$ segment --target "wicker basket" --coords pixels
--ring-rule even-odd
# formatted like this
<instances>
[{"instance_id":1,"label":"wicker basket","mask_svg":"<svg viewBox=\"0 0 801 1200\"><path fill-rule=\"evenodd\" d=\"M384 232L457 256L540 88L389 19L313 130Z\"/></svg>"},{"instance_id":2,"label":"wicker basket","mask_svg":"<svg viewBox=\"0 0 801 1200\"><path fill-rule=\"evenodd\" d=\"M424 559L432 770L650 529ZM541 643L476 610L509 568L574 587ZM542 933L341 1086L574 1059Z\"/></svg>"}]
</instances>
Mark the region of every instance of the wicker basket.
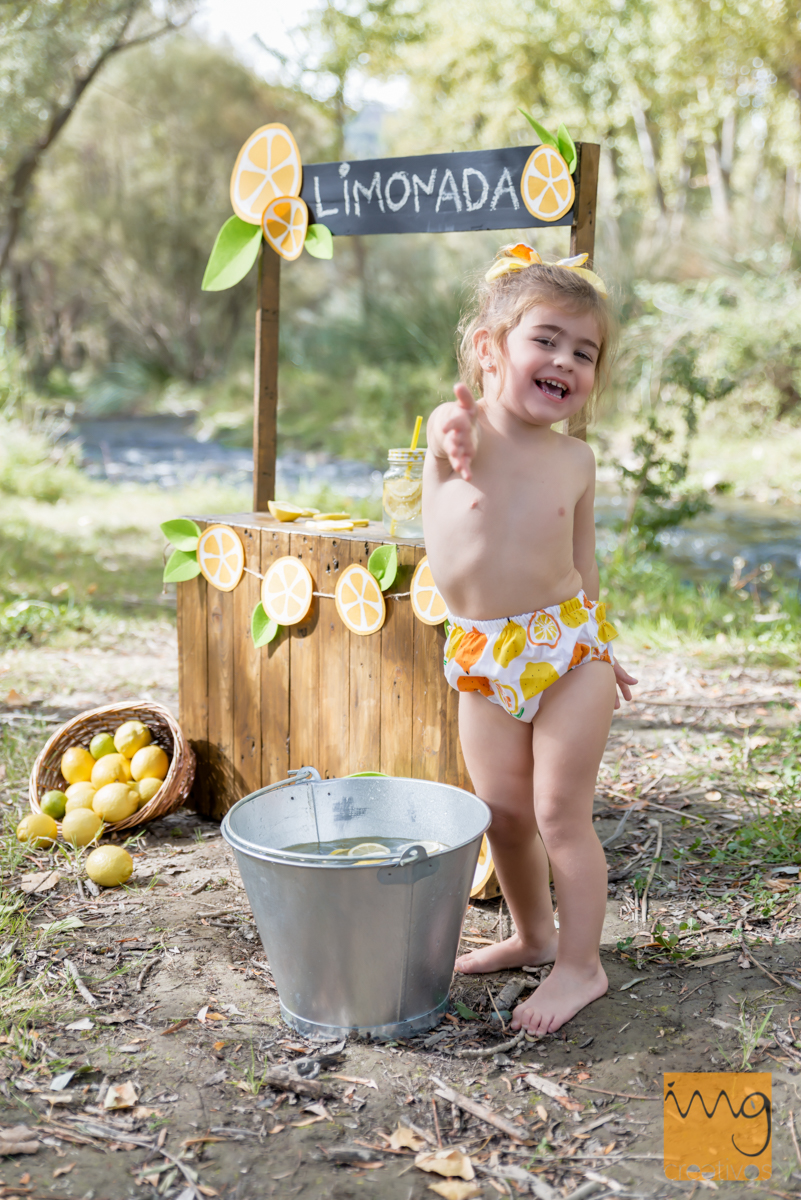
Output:
<instances>
[{"instance_id":1,"label":"wicker basket","mask_svg":"<svg viewBox=\"0 0 801 1200\"><path fill-rule=\"evenodd\" d=\"M158 792L148 803L123 821L107 823L106 828L111 831L126 830L164 816L180 807L187 798L194 779L196 759L177 722L167 708L155 703L132 703L111 705L88 711L69 721L51 736L34 763L29 784L29 802L33 812L41 812L39 800L48 790L63 790L66 785L60 771L61 757L71 745L87 746L96 733L113 732L122 722L137 719L147 725L153 735L153 743L162 747L171 759L168 772Z\"/></svg>"}]
</instances>

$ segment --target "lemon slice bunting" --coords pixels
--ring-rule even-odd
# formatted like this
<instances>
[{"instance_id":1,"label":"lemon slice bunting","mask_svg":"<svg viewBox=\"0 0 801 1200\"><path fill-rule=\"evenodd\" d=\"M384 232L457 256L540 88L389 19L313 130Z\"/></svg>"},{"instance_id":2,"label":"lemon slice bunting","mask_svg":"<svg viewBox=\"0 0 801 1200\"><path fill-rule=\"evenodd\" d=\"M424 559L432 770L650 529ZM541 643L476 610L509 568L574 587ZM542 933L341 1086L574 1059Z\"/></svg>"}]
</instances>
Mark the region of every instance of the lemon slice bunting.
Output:
<instances>
[{"instance_id":1,"label":"lemon slice bunting","mask_svg":"<svg viewBox=\"0 0 801 1200\"><path fill-rule=\"evenodd\" d=\"M301 158L295 139L287 127L278 122L260 127L253 133L239 151L231 178L230 197L235 214L248 224L261 225L263 213L274 199L299 196L302 182Z\"/></svg>"},{"instance_id":2,"label":"lemon slice bunting","mask_svg":"<svg viewBox=\"0 0 801 1200\"><path fill-rule=\"evenodd\" d=\"M498 883L488 839L483 837L470 894L472 899L490 899L499 894L501 889Z\"/></svg>"},{"instance_id":3,"label":"lemon slice bunting","mask_svg":"<svg viewBox=\"0 0 801 1200\"><path fill-rule=\"evenodd\" d=\"M267 615L279 624L285 626L295 625L303 621L308 614L312 605L314 587L312 577L307 567L298 559L292 556L286 556L278 559L269 567L263 579L261 593L262 605Z\"/></svg>"},{"instance_id":4,"label":"lemon slice bunting","mask_svg":"<svg viewBox=\"0 0 801 1200\"><path fill-rule=\"evenodd\" d=\"M241 539L230 527L222 525L213 525L206 529L200 536L197 547L197 559L201 572L208 582L219 590L232 591L240 581L245 567L245 554Z\"/></svg>"},{"instance_id":5,"label":"lemon slice bunting","mask_svg":"<svg viewBox=\"0 0 801 1200\"><path fill-rule=\"evenodd\" d=\"M267 242L281 257L289 261L294 261L302 252L308 227L308 209L304 201L292 196L283 196L270 201L262 215L262 231Z\"/></svg>"},{"instance_id":6,"label":"lemon slice bunting","mask_svg":"<svg viewBox=\"0 0 801 1200\"><path fill-rule=\"evenodd\" d=\"M546 222L556 221L570 210L575 198L575 186L567 163L559 151L548 145L543 144L535 148L525 165L520 184L521 196L526 207L532 215Z\"/></svg>"},{"instance_id":7,"label":"lemon slice bunting","mask_svg":"<svg viewBox=\"0 0 801 1200\"><path fill-rule=\"evenodd\" d=\"M444 601L435 584L426 556L420 562L416 568L411 583L411 602L414 613L421 622L428 625L437 625L442 623L447 615L447 608Z\"/></svg>"},{"instance_id":8,"label":"lemon slice bunting","mask_svg":"<svg viewBox=\"0 0 801 1200\"><path fill-rule=\"evenodd\" d=\"M379 584L366 568L358 564L353 564L344 571L336 584L335 597L336 607L343 622L353 633L364 636L378 632L384 624L386 613L385 602Z\"/></svg>"}]
</instances>

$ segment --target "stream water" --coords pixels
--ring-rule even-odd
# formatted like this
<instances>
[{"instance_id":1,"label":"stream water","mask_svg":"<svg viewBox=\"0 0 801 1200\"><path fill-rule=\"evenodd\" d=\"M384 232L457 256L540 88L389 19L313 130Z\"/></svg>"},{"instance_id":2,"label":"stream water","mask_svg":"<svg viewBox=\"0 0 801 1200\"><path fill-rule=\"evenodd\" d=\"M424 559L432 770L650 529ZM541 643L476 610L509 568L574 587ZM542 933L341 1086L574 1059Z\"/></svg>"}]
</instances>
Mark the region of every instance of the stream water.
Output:
<instances>
[{"instance_id":1,"label":"stream water","mask_svg":"<svg viewBox=\"0 0 801 1200\"><path fill-rule=\"evenodd\" d=\"M76 422L69 436L81 443L83 468L89 475L115 482L151 483L167 490L209 478L246 489L252 479L252 453L211 441L199 442L191 433L193 417L101 418ZM769 562L776 575L786 580L801 581L801 515L797 511L723 497L715 499L715 509L683 527L666 531L660 536L666 557L694 581L727 579L732 573L734 559L742 559L741 576ZM323 455L292 452L279 456L277 463L277 493L291 496L300 490L316 490L323 486L356 499L381 497L382 472L366 464ZM612 547L614 522L623 516L626 501L607 487L600 488L596 504L600 551Z\"/></svg>"}]
</instances>

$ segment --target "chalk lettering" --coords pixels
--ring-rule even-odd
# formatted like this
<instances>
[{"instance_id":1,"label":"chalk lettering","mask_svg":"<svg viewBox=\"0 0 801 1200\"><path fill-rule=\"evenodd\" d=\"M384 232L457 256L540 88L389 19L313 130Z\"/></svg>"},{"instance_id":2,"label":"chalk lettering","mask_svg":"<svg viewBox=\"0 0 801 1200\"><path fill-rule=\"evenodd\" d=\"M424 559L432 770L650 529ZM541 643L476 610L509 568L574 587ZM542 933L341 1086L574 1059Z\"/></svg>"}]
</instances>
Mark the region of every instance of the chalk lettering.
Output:
<instances>
[{"instance_id":1,"label":"chalk lettering","mask_svg":"<svg viewBox=\"0 0 801 1200\"><path fill-rule=\"evenodd\" d=\"M314 181L315 202L316 206L315 211L317 220L321 220L323 217L338 214L339 208L333 208L325 209L320 195L319 175L314 175Z\"/></svg>"},{"instance_id":2,"label":"chalk lettering","mask_svg":"<svg viewBox=\"0 0 801 1200\"><path fill-rule=\"evenodd\" d=\"M359 197L360 190L369 205L374 193L380 209L383 214L384 210L384 203L381 191L381 181L380 172L376 171L373 175L369 189L362 185L358 180L353 183L353 191L354 209L357 216L361 216L361 211Z\"/></svg>"},{"instance_id":3,"label":"chalk lettering","mask_svg":"<svg viewBox=\"0 0 801 1200\"><path fill-rule=\"evenodd\" d=\"M411 187L407 172L403 171L397 171L391 175L386 184L385 189L385 193L386 204L392 212L397 212L405 205L411 192ZM401 181L403 186L403 194L401 200L393 200L391 197L391 190L392 186L395 181Z\"/></svg>"},{"instance_id":4,"label":"chalk lettering","mask_svg":"<svg viewBox=\"0 0 801 1200\"><path fill-rule=\"evenodd\" d=\"M510 196L515 210L519 210L519 203L511 177L508 168L505 167L496 186L490 206L491 211L495 211L501 196L506 194Z\"/></svg>"},{"instance_id":5,"label":"chalk lettering","mask_svg":"<svg viewBox=\"0 0 801 1200\"><path fill-rule=\"evenodd\" d=\"M446 201L453 201L457 212L462 212L462 207L461 200L458 192L457 187L452 171L448 168L443 175L437 199L435 212L439 213L442 204Z\"/></svg>"},{"instance_id":6,"label":"chalk lettering","mask_svg":"<svg viewBox=\"0 0 801 1200\"><path fill-rule=\"evenodd\" d=\"M412 180L414 191L414 204L416 213L420 213L420 205L419 201L418 188L423 191L426 195L431 196L433 192L437 170L437 168L432 168L427 186L417 175L413 173Z\"/></svg>"},{"instance_id":7,"label":"chalk lettering","mask_svg":"<svg viewBox=\"0 0 801 1200\"><path fill-rule=\"evenodd\" d=\"M476 211L482 207L486 202L489 190L489 184L484 173L474 168L468 167L463 170L462 177L462 187L465 200L465 207L468 212ZM480 183L482 189L480 199L474 202L471 198L469 179L471 175L476 176Z\"/></svg>"}]
</instances>

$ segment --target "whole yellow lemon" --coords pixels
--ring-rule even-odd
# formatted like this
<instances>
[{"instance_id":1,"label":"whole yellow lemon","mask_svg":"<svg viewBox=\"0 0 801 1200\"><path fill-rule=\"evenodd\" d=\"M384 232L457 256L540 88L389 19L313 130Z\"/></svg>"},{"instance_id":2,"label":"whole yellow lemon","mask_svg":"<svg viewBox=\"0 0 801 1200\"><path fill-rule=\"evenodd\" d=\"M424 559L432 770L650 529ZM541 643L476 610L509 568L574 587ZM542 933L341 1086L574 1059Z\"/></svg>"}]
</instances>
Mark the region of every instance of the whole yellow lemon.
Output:
<instances>
[{"instance_id":1,"label":"whole yellow lemon","mask_svg":"<svg viewBox=\"0 0 801 1200\"><path fill-rule=\"evenodd\" d=\"M133 720L122 724L114 733L114 744L117 751L131 760L139 749L149 744L153 740L149 729L141 721Z\"/></svg>"},{"instance_id":2,"label":"whole yellow lemon","mask_svg":"<svg viewBox=\"0 0 801 1200\"><path fill-rule=\"evenodd\" d=\"M102 732L94 736L90 743L89 749L92 756L96 760L108 754L115 753L116 748L111 734L107 732Z\"/></svg>"},{"instance_id":3,"label":"whole yellow lemon","mask_svg":"<svg viewBox=\"0 0 801 1200\"><path fill-rule=\"evenodd\" d=\"M139 799L137 795L127 783L110 783L99 789L94 798L92 807L94 812L105 821L112 822L123 820L137 811Z\"/></svg>"},{"instance_id":4,"label":"whole yellow lemon","mask_svg":"<svg viewBox=\"0 0 801 1200\"><path fill-rule=\"evenodd\" d=\"M131 761L131 770L134 780L139 781L152 778L163 781L169 769L169 760L167 755L161 747L154 745L148 745L142 749L138 750Z\"/></svg>"},{"instance_id":5,"label":"whole yellow lemon","mask_svg":"<svg viewBox=\"0 0 801 1200\"><path fill-rule=\"evenodd\" d=\"M66 814L62 823L62 838L74 846L81 847L90 844L95 838L102 827L102 819L90 809L84 808L77 808Z\"/></svg>"},{"instance_id":6,"label":"whole yellow lemon","mask_svg":"<svg viewBox=\"0 0 801 1200\"><path fill-rule=\"evenodd\" d=\"M62 818L66 810L67 798L66 794L58 790L50 790L41 798L40 805L42 812L58 821Z\"/></svg>"},{"instance_id":7,"label":"whole yellow lemon","mask_svg":"<svg viewBox=\"0 0 801 1200\"><path fill-rule=\"evenodd\" d=\"M66 791L67 800L66 807L66 811L69 812L77 808L91 808L93 798L96 792L96 790L90 782L80 782L69 786Z\"/></svg>"},{"instance_id":8,"label":"whole yellow lemon","mask_svg":"<svg viewBox=\"0 0 801 1200\"><path fill-rule=\"evenodd\" d=\"M90 780L95 761L91 754L84 747L76 745L69 748L61 758L61 773L68 784Z\"/></svg>"},{"instance_id":9,"label":"whole yellow lemon","mask_svg":"<svg viewBox=\"0 0 801 1200\"><path fill-rule=\"evenodd\" d=\"M161 779L150 777L146 777L137 784L137 787L140 799L140 807L149 802L157 793L161 786Z\"/></svg>"},{"instance_id":10,"label":"whole yellow lemon","mask_svg":"<svg viewBox=\"0 0 801 1200\"><path fill-rule=\"evenodd\" d=\"M91 782L95 788L99 789L108 784L116 782L128 782L131 778L131 767L128 759L122 754L116 753L105 755L95 762L91 775Z\"/></svg>"},{"instance_id":11,"label":"whole yellow lemon","mask_svg":"<svg viewBox=\"0 0 801 1200\"><path fill-rule=\"evenodd\" d=\"M93 850L87 857L85 866L87 874L95 883L105 887L113 887L125 883L131 876L133 869L133 861L131 855L121 847L106 845Z\"/></svg>"},{"instance_id":12,"label":"whole yellow lemon","mask_svg":"<svg viewBox=\"0 0 801 1200\"><path fill-rule=\"evenodd\" d=\"M21 842L27 842L38 848L47 848L53 845L58 835L58 830L56 822L53 818L43 813L30 813L20 821L16 831L17 838Z\"/></svg>"}]
</instances>

